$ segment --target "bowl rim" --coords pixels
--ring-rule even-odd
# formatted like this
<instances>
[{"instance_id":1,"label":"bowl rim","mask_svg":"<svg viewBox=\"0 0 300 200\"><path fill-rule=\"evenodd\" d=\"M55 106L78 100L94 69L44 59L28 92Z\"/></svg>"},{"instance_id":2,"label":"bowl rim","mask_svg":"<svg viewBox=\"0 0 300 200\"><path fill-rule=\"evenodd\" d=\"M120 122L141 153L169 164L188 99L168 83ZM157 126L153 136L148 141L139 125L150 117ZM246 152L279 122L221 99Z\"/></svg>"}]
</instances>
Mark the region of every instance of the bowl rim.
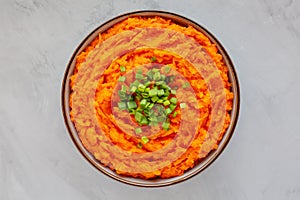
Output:
<instances>
[{"instance_id":1,"label":"bowl rim","mask_svg":"<svg viewBox=\"0 0 300 200\"><path fill-rule=\"evenodd\" d=\"M182 182L193 177L206 169L217 159L227 146L235 130L238 121L240 109L240 87L236 71L232 61L229 56L229 55L223 46L213 34L205 28L194 21L178 14L166 11L156 10L140 10L122 14L108 20L97 27L86 36L84 38L76 48L73 53L69 61L65 70L61 87L61 107L65 125L70 136L77 149L85 159L86 161L104 174L120 182L135 186L146 187L158 187L167 186ZM228 70L229 79L232 84L231 90L234 90L233 108L230 115L231 119L229 126L223 136L217 149L211 152L199 163L191 169L187 171L182 175L174 178L160 179L162 182L158 182L151 180L146 180L142 179L140 183L138 179L125 177L117 174L92 158L93 156L85 149L80 141L76 130L70 118L69 111L69 96L70 92L69 83L69 76L73 74L74 66L74 61L76 61L76 57L81 51L83 49L96 37L91 37L96 34L104 31L111 27L110 24L117 20L114 24L119 22L129 17L133 17L134 16L157 16L170 19L179 24L190 25L192 26L209 38L217 47L219 52L222 56ZM192 172L188 173L186 172L193 170ZM105 30L98 31L102 29Z\"/></svg>"}]
</instances>

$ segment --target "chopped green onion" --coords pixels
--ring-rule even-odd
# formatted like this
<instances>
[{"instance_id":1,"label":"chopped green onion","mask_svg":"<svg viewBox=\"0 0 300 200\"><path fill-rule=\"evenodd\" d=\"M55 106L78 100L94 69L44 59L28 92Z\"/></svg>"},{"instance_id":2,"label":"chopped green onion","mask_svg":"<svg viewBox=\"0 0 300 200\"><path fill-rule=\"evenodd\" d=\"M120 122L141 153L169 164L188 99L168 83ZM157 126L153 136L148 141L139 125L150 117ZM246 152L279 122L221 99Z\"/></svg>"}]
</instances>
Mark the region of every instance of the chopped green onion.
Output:
<instances>
[{"instance_id":1,"label":"chopped green onion","mask_svg":"<svg viewBox=\"0 0 300 200\"><path fill-rule=\"evenodd\" d=\"M149 140L146 136L142 136L141 139L142 143L145 144L149 142Z\"/></svg>"},{"instance_id":2,"label":"chopped green onion","mask_svg":"<svg viewBox=\"0 0 300 200\"><path fill-rule=\"evenodd\" d=\"M151 121L150 121L149 125L152 126L157 126L159 124L157 122Z\"/></svg>"},{"instance_id":3,"label":"chopped green onion","mask_svg":"<svg viewBox=\"0 0 300 200\"><path fill-rule=\"evenodd\" d=\"M137 145L137 147L141 149L142 147L143 149L143 146L141 142L140 141Z\"/></svg>"},{"instance_id":4,"label":"chopped green onion","mask_svg":"<svg viewBox=\"0 0 300 200\"><path fill-rule=\"evenodd\" d=\"M146 99L142 99L140 103L140 105L143 109L146 105L147 103L147 100Z\"/></svg>"},{"instance_id":5,"label":"chopped green onion","mask_svg":"<svg viewBox=\"0 0 300 200\"><path fill-rule=\"evenodd\" d=\"M180 103L180 108L183 108L181 109L186 108L186 104L184 103Z\"/></svg>"},{"instance_id":6,"label":"chopped green onion","mask_svg":"<svg viewBox=\"0 0 300 200\"><path fill-rule=\"evenodd\" d=\"M149 103L151 104L147 107L150 109L153 108L154 104L155 103Z\"/></svg>"},{"instance_id":7,"label":"chopped green onion","mask_svg":"<svg viewBox=\"0 0 300 200\"><path fill-rule=\"evenodd\" d=\"M167 100L163 102L163 105L166 106L170 105L170 101L168 100Z\"/></svg>"},{"instance_id":8,"label":"chopped green onion","mask_svg":"<svg viewBox=\"0 0 300 200\"><path fill-rule=\"evenodd\" d=\"M178 98L172 97L170 100L171 103L176 104L177 104L178 100L176 99Z\"/></svg>"},{"instance_id":9,"label":"chopped green onion","mask_svg":"<svg viewBox=\"0 0 300 200\"><path fill-rule=\"evenodd\" d=\"M124 76L120 76L118 80L120 82L125 82L126 78Z\"/></svg>"},{"instance_id":10,"label":"chopped green onion","mask_svg":"<svg viewBox=\"0 0 300 200\"><path fill-rule=\"evenodd\" d=\"M157 86L162 85L166 83L163 81L158 81L155 83Z\"/></svg>"},{"instance_id":11,"label":"chopped green onion","mask_svg":"<svg viewBox=\"0 0 300 200\"><path fill-rule=\"evenodd\" d=\"M162 99L160 99L156 102L159 103L163 103L165 101Z\"/></svg>"},{"instance_id":12,"label":"chopped green onion","mask_svg":"<svg viewBox=\"0 0 300 200\"><path fill-rule=\"evenodd\" d=\"M141 134L142 133L142 129L139 127L140 128L136 128L135 131L136 134Z\"/></svg>"},{"instance_id":13,"label":"chopped green onion","mask_svg":"<svg viewBox=\"0 0 300 200\"><path fill-rule=\"evenodd\" d=\"M165 80L166 78L167 77L163 74L161 74L161 80Z\"/></svg>"},{"instance_id":14,"label":"chopped green onion","mask_svg":"<svg viewBox=\"0 0 300 200\"><path fill-rule=\"evenodd\" d=\"M142 74L143 71L142 68L138 68L140 69L137 69L137 73L140 74Z\"/></svg>"},{"instance_id":15,"label":"chopped green onion","mask_svg":"<svg viewBox=\"0 0 300 200\"><path fill-rule=\"evenodd\" d=\"M151 89L149 92L149 96L151 97L156 96L158 92L157 89Z\"/></svg>"},{"instance_id":16,"label":"chopped green onion","mask_svg":"<svg viewBox=\"0 0 300 200\"><path fill-rule=\"evenodd\" d=\"M149 93L150 90L151 89L146 86L147 88L146 87L145 92Z\"/></svg>"},{"instance_id":17,"label":"chopped green onion","mask_svg":"<svg viewBox=\"0 0 300 200\"><path fill-rule=\"evenodd\" d=\"M154 72L153 74L152 70L149 70L147 74L148 77L151 81L153 78Z\"/></svg>"},{"instance_id":18,"label":"chopped green onion","mask_svg":"<svg viewBox=\"0 0 300 200\"><path fill-rule=\"evenodd\" d=\"M167 121L163 122L162 126L164 130L168 130L170 125L170 122L165 122Z\"/></svg>"},{"instance_id":19,"label":"chopped green onion","mask_svg":"<svg viewBox=\"0 0 300 200\"><path fill-rule=\"evenodd\" d=\"M135 119L137 122L141 122L142 118L144 117L142 113L138 112L136 112L135 115Z\"/></svg>"},{"instance_id":20,"label":"chopped green onion","mask_svg":"<svg viewBox=\"0 0 300 200\"><path fill-rule=\"evenodd\" d=\"M166 111L166 115L168 115L172 113L172 110L169 108L168 108L164 111Z\"/></svg>"},{"instance_id":21,"label":"chopped green onion","mask_svg":"<svg viewBox=\"0 0 300 200\"><path fill-rule=\"evenodd\" d=\"M172 116L174 119L176 117L178 113L175 111Z\"/></svg>"},{"instance_id":22,"label":"chopped green onion","mask_svg":"<svg viewBox=\"0 0 300 200\"><path fill-rule=\"evenodd\" d=\"M178 106L174 104L173 105L172 103L169 107L172 111L176 109L175 108Z\"/></svg>"},{"instance_id":23,"label":"chopped green onion","mask_svg":"<svg viewBox=\"0 0 300 200\"><path fill-rule=\"evenodd\" d=\"M137 107L137 105L135 101L130 101L128 102L127 103L128 109L138 108Z\"/></svg>"},{"instance_id":24,"label":"chopped green onion","mask_svg":"<svg viewBox=\"0 0 300 200\"><path fill-rule=\"evenodd\" d=\"M166 97L162 97L162 100L168 100L168 99L167 95Z\"/></svg>"},{"instance_id":25,"label":"chopped green onion","mask_svg":"<svg viewBox=\"0 0 300 200\"><path fill-rule=\"evenodd\" d=\"M146 88L143 84L139 84L138 89L140 92L144 92L144 91Z\"/></svg>"},{"instance_id":26,"label":"chopped green onion","mask_svg":"<svg viewBox=\"0 0 300 200\"><path fill-rule=\"evenodd\" d=\"M155 102L160 99L159 98L158 96L154 96L150 99L154 102Z\"/></svg>"},{"instance_id":27,"label":"chopped green onion","mask_svg":"<svg viewBox=\"0 0 300 200\"><path fill-rule=\"evenodd\" d=\"M155 56L152 56L150 59L151 62L155 62L157 60Z\"/></svg>"},{"instance_id":28,"label":"chopped green onion","mask_svg":"<svg viewBox=\"0 0 300 200\"><path fill-rule=\"evenodd\" d=\"M118 106L120 110L125 110L126 108L126 103L124 102L120 102L119 101Z\"/></svg>"},{"instance_id":29,"label":"chopped green onion","mask_svg":"<svg viewBox=\"0 0 300 200\"><path fill-rule=\"evenodd\" d=\"M163 96L164 95L164 91L165 90L161 89L159 91L158 89L158 94L156 95L160 96Z\"/></svg>"},{"instance_id":30,"label":"chopped green onion","mask_svg":"<svg viewBox=\"0 0 300 200\"><path fill-rule=\"evenodd\" d=\"M143 97L139 94L135 94L137 95L135 96L138 101L140 101L142 98Z\"/></svg>"},{"instance_id":31,"label":"chopped green onion","mask_svg":"<svg viewBox=\"0 0 300 200\"><path fill-rule=\"evenodd\" d=\"M170 66L165 66L164 69L165 74L166 73L170 72L171 68Z\"/></svg>"},{"instance_id":32,"label":"chopped green onion","mask_svg":"<svg viewBox=\"0 0 300 200\"><path fill-rule=\"evenodd\" d=\"M126 93L127 89L125 85L122 85L121 87L121 91Z\"/></svg>"},{"instance_id":33,"label":"chopped green onion","mask_svg":"<svg viewBox=\"0 0 300 200\"><path fill-rule=\"evenodd\" d=\"M135 78L140 80L144 79L144 76L142 74L138 73L136 73Z\"/></svg>"},{"instance_id":34,"label":"chopped green onion","mask_svg":"<svg viewBox=\"0 0 300 200\"><path fill-rule=\"evenodd\" d=\"M182 87L184 89L190 86L191 85L187 82L183 84Z\"/></svg>"},{"instance_id":35,"label":"chopped green onion","mask_svg":"<svg viewBox=\"0 0 300 200\"><path fill-rule=\"evenodd\" d=\"M121 72L125 72L126 70L125 66L120 66L120 70Z\"/></svg>"},{"instance_id":36,"label":"chopped green onion","mask_svg":"<svg viewBox=\"0 0 300 200\"><path fill-rule=\"evenodd\" d=\"M153 68L152 70L155 74L155 72L159 72L160 70L161 69Z\"/></svg>"},{"instance_id":37,"label":"chopped green onion","mask_svg":"<svg viewBox=\"0 0 300 200\"><path fill-rule=\"evenodd\" d=\"M157 81L160 80L161 76L160 72L155 72L154 77L153 75L153 80Z\"/></svg>"},{"instance_id":38,"label":"chopped green onion","mask_svg":"<svg viewBox=\"0 0 300 200\"><path fill-rule=\"evenodd\" d=\"M134 86L139 87L137 86L141 83L137 80L136 80L131 84Z\"/></svg>"},{"instance_id":39,"label":"chopped green onion","mask_svg":"<svg viewBox=\"0 0 300 200\"><path fill-rule=\"evenodd\" d=\"M142 125L146 125L150 123L149 122L147 118L145 117L144 116L140 122L138 122Z\"/></svg>"},{"instance_id":40,"label":"chopped green onion","mask_svg":"<svg viewBox=\"0 0 300 200\"><path fill-rule=\"evenodd\" d=\"M165 92L164 96L167 97L171 94L170 93L169 90L165 90Z\"/></svg>"},{"instance_id":41,"label":"chopped green onion","mask_svg":"<svg viewBox=\"0 0 300 200\"><path fill-rule=\"evenodd\" d=\"M174 90L171 90L171 94L176 95L176 90L172 89Z\"/></svg>"},{"instance_id":42,"label":"chopped green onion","mask_svg":"<svg viewBox=\"0 0 300 200\"><path fill-rule=\"evenodd\" d=\"M137 87L136 86L132 86L130 89L130 92L134 93L135 91L136 93Z\"/></svg>"},{"instance_id":43,"label":"chopped green onion","mask_svg":"<svg viewBox=\"0 0 300 200\"><path fill-rule=\"evenodd\" d=\"M149 94L147 93L142 93L142 97L144 98L148 98L149 96Z\"/></svg>"}]
</instances>

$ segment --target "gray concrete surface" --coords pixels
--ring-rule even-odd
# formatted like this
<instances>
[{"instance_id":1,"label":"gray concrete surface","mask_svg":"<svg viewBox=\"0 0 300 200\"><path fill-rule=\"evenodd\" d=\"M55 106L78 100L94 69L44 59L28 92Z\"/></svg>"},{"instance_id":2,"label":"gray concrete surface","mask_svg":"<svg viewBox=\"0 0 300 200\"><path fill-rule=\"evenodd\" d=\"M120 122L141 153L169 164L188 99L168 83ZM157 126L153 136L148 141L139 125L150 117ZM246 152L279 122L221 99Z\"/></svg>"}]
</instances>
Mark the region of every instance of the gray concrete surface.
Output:
<instances>
[{"instance_id":1,"label":"gray concrete surface","mask_svg":"<svg viewBox=\"0 0 300 200\"><path fill-rule=\"evenodd\" d=\"M276 199L300 200L300 67L299 62L300 46L300 1L292 0L214 0L210 1L198 0L183 1L133 0L89 0L85 1L69 0L58 1L42 0L0 0L0 200L8 200L71 199L75 200L160 199L207 199L249 200ZM171 11L185 16L199 23L215 34L228 51L236 67L240 81L242 98L240 118L234 136L224 152L213 165L201 174L183 183L169 187L157 189L138 188L120 183L107 177L96 170L86 162L75 148L64 126L60 104L61 82L66 65L73 51L85 36L97 26L116 15L142 9L151 9Z\"/></svg>"}]
</instances>

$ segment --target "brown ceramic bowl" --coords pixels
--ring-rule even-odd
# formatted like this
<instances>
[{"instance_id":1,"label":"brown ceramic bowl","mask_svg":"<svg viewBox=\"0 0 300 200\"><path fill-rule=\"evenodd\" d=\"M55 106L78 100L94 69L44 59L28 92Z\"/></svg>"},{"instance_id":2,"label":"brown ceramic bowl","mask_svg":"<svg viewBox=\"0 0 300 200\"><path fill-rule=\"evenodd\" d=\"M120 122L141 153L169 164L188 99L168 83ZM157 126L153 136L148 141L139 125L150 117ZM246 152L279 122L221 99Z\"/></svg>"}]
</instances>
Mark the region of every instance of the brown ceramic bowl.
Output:
<instances>
[{"instance_id":1,"label":"brown ceramic bowl","mask_svg":"<svg viewBox=\"0 0 300 200\"><path fill-rule=\"evenodd\" d=\"M125 183L137 186L150 187L156 187L169 185L184 181L198 174L212 164L225 148L233 134L237 121L239 112L240 100L238 79L233 64L224 48L218 40L209 32L204 28L196 23L186 18L173 13L158 11L138 11L136 12L128 13L114 18L101 25L89 34L79 45L73 54L66 69L62 85L62 111L67 129L75 145L85 159L92 165L100 171L108 176L124 183ZM223 56L223 59L228 68L228 74L229 80L232 85L231 90L234 95L233 104L233 108L230 114L231 118L231 122L220 143L217 149L211 152L194 167L183 174L183 175L172 178L146 180L121 176L103 165L99 162L86 150L81 142L73 123L70 118L70 107L69 103L70 87L70 77L73 73L76 61L76 56L85 49L98 34L103 32L111 27L115 24L131 16L157 16L170 19L176 23L184 26L191 25L210 39L212 43L216 44L220 54Z\"/></svg>"}]
</instances>

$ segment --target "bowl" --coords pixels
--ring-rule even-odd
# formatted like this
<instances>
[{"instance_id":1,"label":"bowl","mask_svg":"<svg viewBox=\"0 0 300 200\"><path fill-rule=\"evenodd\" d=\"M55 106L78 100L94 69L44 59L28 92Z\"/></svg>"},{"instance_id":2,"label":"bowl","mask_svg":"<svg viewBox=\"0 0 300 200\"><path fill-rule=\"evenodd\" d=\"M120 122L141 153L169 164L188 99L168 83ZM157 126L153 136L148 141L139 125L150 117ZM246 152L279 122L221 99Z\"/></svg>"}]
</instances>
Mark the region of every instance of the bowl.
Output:
<instances>
[{"instance_id":1,"label":"bowl","mask_svg":"<svg viewBox=\"0 0 300 200\"><path fill-rule=\"evenodd\" d=\"M214 162L216 159L222 152L228 143L234 131L238 118L240 102L239 85L237 77L232 61L222 45L213 34L195 22L177 14L160 11L139 11L135 12L127 13L116 17L106 22L98 27L85 37L83 41L78 46L74 52L69 62L65 72L62 87L61 99L62 101L62 112L67 130L72 140L76 147L82 155L90 164L103 173L114 179L130 185L146 187L156 187L165 186L181 182L190 178L201 172ZM168 178L156 178L146 179L121 175L115 171L106 166L98 160L87 150L79 136L78 131L75 127L74 122L70 114L71 110L70 99L70 95L72 91L70 83L75 69L76 71L76 59L79 54L84 51L99 34L103 33L115 25L130 17L159 17L170 20L183 27L193 27L207 37L215 45L225 64L228 71L227 73L228 79L231 85L230 90L233 95L232 100L232 108L230 112L230 122L218 143L218 146L214 149L209 151L205 156L198 160L195 166L187 170L181 175ZM210 91L213 103L213 91ZM126 53L130 52L132 50L127 50ZM187 43L183 40L183 44ZM116 55L112 57L115 59ZM207 73L203 71L202 74Z\"/></svg>"}]
</instances>

